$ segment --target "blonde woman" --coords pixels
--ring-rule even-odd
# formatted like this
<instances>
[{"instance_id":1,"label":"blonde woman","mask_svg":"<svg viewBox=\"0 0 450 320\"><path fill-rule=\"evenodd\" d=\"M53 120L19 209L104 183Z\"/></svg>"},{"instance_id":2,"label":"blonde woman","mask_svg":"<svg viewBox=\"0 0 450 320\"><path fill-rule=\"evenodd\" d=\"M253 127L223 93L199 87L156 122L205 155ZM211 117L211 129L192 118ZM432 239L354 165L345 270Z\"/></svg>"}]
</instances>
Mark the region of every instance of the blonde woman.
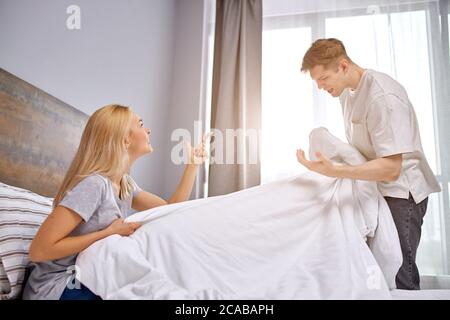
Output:
<instances>
[{"instance_id":1,"label":"blonde woman","mask_svg":"<svg viewBox=\"0 0 450 320\"><path fill-rule=\"evenodd\" d=\"M78 150L68 170L60 188L54 200L52 212L41 226L30 246L29 255L33 263L33 268L24 290L23 299L100 299L82 284L74 287L69 285L68 277L72 277L77 254L97 241L114 234L129 236L141 225L137 223L125 223L124 219L130 214L132 209L140 211L171 203L189 200L198 167L206 159L205 140L195 149L188 144L189 159L179 185L171 198L167 201L155 195L141 190L128 174L136 159L153 151L150 142L150 130L144 127L143 122L129 107L118 105L108 105L96 111L89 119L83 132Z\"/></svg>"}]
</instances>

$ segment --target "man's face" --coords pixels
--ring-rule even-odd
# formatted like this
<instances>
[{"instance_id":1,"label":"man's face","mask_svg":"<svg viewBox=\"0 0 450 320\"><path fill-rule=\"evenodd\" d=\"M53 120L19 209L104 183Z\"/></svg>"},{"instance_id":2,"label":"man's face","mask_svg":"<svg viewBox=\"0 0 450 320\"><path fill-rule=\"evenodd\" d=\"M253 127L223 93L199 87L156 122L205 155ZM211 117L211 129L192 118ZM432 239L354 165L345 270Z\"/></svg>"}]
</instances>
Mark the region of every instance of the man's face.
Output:
<instances>
[{"instance_id":1,"label":"man's face","mask_svg":"<svg viewBox=\"0 0 450 320\"><path fill-rule=\"evenodd\" d=\"M340 63L339 66L326 68L322 65L318 65L314 67L310 70L310 75L312 79L317 82L318 88L327 91L331 96L336 97L340 96L345 88L345 75L343 71L343 67Z\"/></svg>"}]
</instances>

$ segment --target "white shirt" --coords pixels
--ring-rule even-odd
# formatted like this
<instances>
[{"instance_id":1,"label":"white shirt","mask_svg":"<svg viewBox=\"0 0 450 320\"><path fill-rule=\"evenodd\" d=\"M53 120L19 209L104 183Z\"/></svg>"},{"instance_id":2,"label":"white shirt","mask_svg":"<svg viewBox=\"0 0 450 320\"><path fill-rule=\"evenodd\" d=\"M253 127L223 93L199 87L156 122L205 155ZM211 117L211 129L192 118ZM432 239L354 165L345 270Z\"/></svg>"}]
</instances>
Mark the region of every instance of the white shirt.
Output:
<instances>
[{"instance_id":1,"label":"white shirt","mask_svg":"<svg viewBox=\"0 0 450 320\"><path fill-rule=\"evenodd\" d=\"M422 202L430 193L442 191L439 184L427 161L422 148L417 119L411 103L404 88L395 80L383 73L371 70L365 70L355 91L347 88L339 97L342 107L345 125L346 136L350 144L357 148L368 160L399 154L403 154L402 169L398 180L391 182L378 182L378 188L383 195L398 198L409 199L409 191L416 203Z\"/></svg>"}]
</instances>

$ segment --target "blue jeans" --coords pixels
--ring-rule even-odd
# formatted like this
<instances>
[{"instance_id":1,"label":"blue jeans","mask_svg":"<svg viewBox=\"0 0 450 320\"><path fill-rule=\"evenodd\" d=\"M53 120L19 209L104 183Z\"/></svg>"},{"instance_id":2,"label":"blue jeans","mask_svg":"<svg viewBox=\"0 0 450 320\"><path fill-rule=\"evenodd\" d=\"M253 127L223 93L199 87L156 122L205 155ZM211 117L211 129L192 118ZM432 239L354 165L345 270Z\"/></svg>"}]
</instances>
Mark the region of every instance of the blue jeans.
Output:
<instances>
[{"instance_id":1,"label":"blue jeans","mask_svg":"<svg viewBox=\"0 0 450 320\"><path fill-rule=\"evenodd\" d=\"M75 288L71 289L67 287L64 290L60 298L60 300L103 300L98 296L96 295L86 287L82 284L81 285L80 289Z\"/></svg>"},{"instance_id":2,"label":"blue jeans","mask_svg":"<svg viewBox=\"0 0 450 320\"><path fill-rule=\"evenodd\" d=\"M420 280L419 271L416 264L416 253L419 245L421 234L421 227L423 223L423 219L427 208L428 198L417 204L415 202L409 193L409 199L404 199L389 197L385 197L386 200L391 212L398 232L403 258L403 262L396 276L396 281L397 289L416 290L420 290Z\"/></svg>"}]
</instances>

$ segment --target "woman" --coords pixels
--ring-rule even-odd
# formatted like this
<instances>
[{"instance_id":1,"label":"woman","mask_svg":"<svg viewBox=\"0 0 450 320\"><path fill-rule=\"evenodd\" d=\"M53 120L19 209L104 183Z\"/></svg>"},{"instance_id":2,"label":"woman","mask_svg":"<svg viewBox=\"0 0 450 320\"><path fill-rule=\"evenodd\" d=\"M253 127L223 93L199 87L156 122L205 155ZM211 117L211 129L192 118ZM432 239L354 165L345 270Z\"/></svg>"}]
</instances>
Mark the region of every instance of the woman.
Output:
<instances>
[{"instance_id":1,"label":"woman","mask_svg":"<svg viewBox=\"0 0 450 320\"><path fill-rule=\"evenodd\" d=\"M150 130L144 127L142 119L133 113L129 107L118 105L108 105L98 110L89 118L83 133L78 150L67 172L60 188L54 200L52 212L41 226L30 246L29 255L34 267L27 282L23 295L23 299L95 299L99 298L86 287L81 284L72 288L70 281L76 260L77 254L99 240L114 234L129 236L139 227L140 223L125 223L124 219L131 213L131 209L140 211L167 204L189 200L198 167L206 159L205 140L195 150L188 144L188 163L177 189L168 201L140 189L128 174L136 159L153 151L149 140Z\"/></svg>"}]
</instances>

